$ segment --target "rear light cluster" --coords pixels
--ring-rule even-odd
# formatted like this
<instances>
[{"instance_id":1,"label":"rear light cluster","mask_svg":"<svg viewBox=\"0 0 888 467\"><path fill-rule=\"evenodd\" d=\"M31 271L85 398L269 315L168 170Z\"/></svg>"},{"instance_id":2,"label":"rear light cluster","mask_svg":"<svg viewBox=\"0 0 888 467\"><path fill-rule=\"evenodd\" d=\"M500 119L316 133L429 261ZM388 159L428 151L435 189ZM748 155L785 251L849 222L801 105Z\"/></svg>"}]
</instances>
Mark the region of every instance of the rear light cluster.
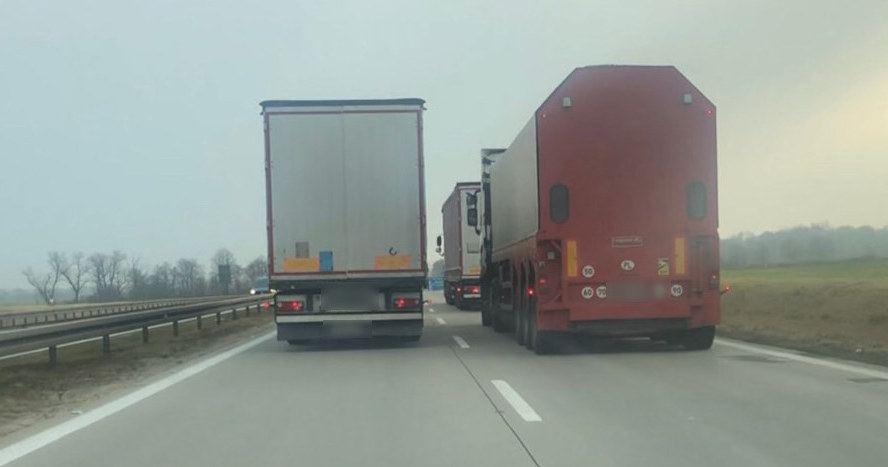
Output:
<instances>
[{"instance_id":1,"label":"rear light cluster","mask_svg":"<svg viewBox=\"0 0 888 467\"><path fill-rule=\"evenodd\" d=\"M305 301L301 300L283 300L276 303L278 312L289 313L297 313L301 312L305 310Z\"/></svg>"},{"instance_id":2,"label":"rear light cluster","mask_svg":"<svg viewBox=\"0 0 888 467\"><path fill-rule=\"evenodd\" d=\"M465 291L466 294L479 294L480 292L480 286L474 285L472 286L466 286Z\"/></svg>"},{"instance_id":3,"label":"rear light cluster","mask_svg":"<svg viewBox=\"0 0 888 467\"><path fill-rule=\"evenodd\" d=\"M420 299L412 297L397 297L393 299L393 304L395 309L412 309L419 308L421 305Z\"/></svg>"}]
</instances>

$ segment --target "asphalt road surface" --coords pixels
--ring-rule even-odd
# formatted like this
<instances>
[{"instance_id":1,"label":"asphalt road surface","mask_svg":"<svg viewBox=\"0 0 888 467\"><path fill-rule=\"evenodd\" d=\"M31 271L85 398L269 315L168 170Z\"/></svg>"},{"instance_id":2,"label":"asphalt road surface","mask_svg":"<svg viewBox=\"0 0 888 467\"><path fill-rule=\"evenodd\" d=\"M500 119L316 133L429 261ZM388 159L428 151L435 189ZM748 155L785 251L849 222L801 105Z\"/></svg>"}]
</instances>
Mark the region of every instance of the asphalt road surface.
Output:
<instances>
[{"instance_id":1,"label":"asphalt road surface","mask_svg":"<svg viewBox=\"0 0 888 467\"><path fill-rule=\"evenodd\" d=\"M460 311L439 303L427 307L425 335L419 344L351 343L296 348L270 339L259 339L169 378L153 382L142 391L86 413L9 446L0 446L0 466L141 466L178 465L201 466L631 466L888 466L888 370L853 365L721 340L709 352L688 352L644 341L569 343L561 355L537 356L517 345L511 338L481 327L479 313Z\"/></svg>"}]
</instances>

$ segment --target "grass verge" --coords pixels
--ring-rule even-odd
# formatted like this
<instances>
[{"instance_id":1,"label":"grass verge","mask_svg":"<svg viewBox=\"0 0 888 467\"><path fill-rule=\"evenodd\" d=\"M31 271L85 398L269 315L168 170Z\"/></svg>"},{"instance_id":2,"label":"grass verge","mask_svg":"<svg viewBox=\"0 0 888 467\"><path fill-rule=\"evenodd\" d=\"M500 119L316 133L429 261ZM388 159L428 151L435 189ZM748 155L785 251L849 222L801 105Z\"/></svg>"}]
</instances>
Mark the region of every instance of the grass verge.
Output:
<instances>
[{"instance_id":1,"label":"grass verge","mask_svg":"<svg viewBox=\"0 0 888 467\"><path fill-rule=\"evenodd\" d=\"M888 260L871 259L806 265L723 271L723 280L731 285L731 291L722 296L722 324L719 330L719 335L796 349L809 352L888 366Z\"/></svg>"}]
</instances>

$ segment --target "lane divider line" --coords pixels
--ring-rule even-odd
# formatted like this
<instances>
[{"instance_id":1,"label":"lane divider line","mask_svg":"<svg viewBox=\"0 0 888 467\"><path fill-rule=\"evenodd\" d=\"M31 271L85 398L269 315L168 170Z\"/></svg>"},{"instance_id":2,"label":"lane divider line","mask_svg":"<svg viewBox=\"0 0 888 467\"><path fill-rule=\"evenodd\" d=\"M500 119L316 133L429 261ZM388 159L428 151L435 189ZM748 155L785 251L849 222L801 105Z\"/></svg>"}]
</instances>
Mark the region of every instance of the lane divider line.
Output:
<instances>
[{"instance_id":1,"label":"lane divider line","mask_svg":"<svg viewBox=\"0 0 888 467\"><path fill-rule=\"evenodd\" d=\"M541 418L533 409L505 380L492 380L491 382L522 419L528 422L539 422L543 420Z\"/></svg>"},{"instance_id":2,"label":"lane divider line","mask_svg":"<svg viewBox=\"0 0 888 467\"><path fill-rule=\"evenodd\" d=\"M277 331L269 333L216 355L159 380L129 394L107 403L95 409L10 445L0 450L0 467L4 466L68 435L87 427L129 407L203 371L252 348L274 337Z\"/></svg>"},{"instance_id":3,"label":"lane divider line","mask_svg":"<svg viewBox=\"0 0 888 467\"><path fill-rule=\"evenodd\" d=\"M714 341L718 345L758 353L828 368L876 378L888 379L888 372L840 362L802 355L794 353L775 350L719 338Z\"/></svg>"},{"instance_id":4,"label":"lane divider line","mask_svg":"<svg viewBox=\"0 0 888 467\"><path fill-rule=\"evenodd\" d=\"M436 312L435 311L433 308L429 308L429 309L428 311L432 313Z\"/></svg>"},{"instance_id":5,"label":"lane divider line","mask_svg":"<svg viewBox=\"0 0 888 467\"><path fill-rule=\"evenodd\" d=\"M460 348L465 349L471 348L470 347L469 345L462 337L458 336L452 336L453 340L458 344Z\"/></svg>"},{"instance_id":6,"label":"lane divider line","mask_svg":"<svg viewBox=\"0 0 888 467\"><path fill-rule=\"evenodd\" d=\"M442 318L438 317L440 318L436 318L436 320L439 324L444 325L446 324L446 321Z\"/></svg>"}]
</instances>

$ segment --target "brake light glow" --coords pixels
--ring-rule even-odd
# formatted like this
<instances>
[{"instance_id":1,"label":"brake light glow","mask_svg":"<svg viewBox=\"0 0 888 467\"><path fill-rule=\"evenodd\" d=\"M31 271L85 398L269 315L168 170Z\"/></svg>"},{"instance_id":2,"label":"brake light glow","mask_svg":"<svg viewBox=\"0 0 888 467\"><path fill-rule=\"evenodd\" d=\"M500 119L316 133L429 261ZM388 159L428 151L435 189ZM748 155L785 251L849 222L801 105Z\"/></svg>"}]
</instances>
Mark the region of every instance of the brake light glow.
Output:
<instances>
[{"instance_id":1,"label":"brake light glow","mask_svg":"<svg viewBox=\"0 0 888 467\"><path fill-rule=\"evenodd\" d=\"M396 309L409 309L418 308L420 305L420 301L418 298L408 297L397 297L393 299L393 304Z\"/></svg>"},{"instance_id":2,"label":"brake light glow","mask_svg":"<svg viewBox=\"0 0 888 467\"><path fill-rule=\"evenodd\" d=\"M534 294L534 289L532 287L528 287L527 292L528 296L533 296Z\"/></svg>"},{"instance_id":3,"label":"brake light glow","mask_svg":"<svg viewBox=\"0 0 888 467\"><path fill-rule=\"evenodd\" d=\"M467 286L466 289L466 293L471 294L476 294L480 293L480 287L478 286Z\"/></svg>"},{"instance_id":4,"label":"brake light glow","mask_svg":"<svg viewBox=\"0 0 888 467\"><path fill-rule=\"evenodd\" d=\"M719 277L717 273L712 273L709 278L709 289L712 290L717 290L719 287Z\"/></svg>"},{"instance_id":5,"label":"brake light glow","mask_svg":"<svg viewBox=\"0 0 888 467\"><path fill-rule=\"evenodd\" d=\"M291 300L293 301L283 301L277 302L277 308L279 312L295 312L297 313L303 311L305 308L305 302L303 301Z\"/></svg>"}]
</instances>

